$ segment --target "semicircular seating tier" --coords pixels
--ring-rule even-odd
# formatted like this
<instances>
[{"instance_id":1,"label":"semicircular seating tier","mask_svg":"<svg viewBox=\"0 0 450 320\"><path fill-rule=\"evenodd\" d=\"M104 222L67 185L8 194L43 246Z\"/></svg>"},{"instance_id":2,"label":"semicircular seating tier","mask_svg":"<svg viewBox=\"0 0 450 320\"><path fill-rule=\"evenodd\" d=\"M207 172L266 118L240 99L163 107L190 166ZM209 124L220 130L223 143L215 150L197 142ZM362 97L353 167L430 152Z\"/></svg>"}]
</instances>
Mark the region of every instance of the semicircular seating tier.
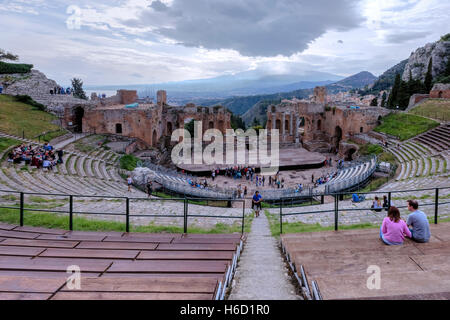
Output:
<instances>
[{"instance_id":1,"label":"semicircular seating tier","mask_svg":"<svg viewBox=\"0 0 450 320\"><path fill-rule=\"evenodd\" d=\"M224 299L226 291L231 283L238 259L246 236L239 234L219 234L215 235L199 234L145 234L113 232L96 232L70 231L32 227L22 227L0 223L0 300L127 300L131 299L146 300L215 300ZM67 270L81 272L75 276ZM81 285L77 288L77 279Z\"/></svg>"}]
</instances>

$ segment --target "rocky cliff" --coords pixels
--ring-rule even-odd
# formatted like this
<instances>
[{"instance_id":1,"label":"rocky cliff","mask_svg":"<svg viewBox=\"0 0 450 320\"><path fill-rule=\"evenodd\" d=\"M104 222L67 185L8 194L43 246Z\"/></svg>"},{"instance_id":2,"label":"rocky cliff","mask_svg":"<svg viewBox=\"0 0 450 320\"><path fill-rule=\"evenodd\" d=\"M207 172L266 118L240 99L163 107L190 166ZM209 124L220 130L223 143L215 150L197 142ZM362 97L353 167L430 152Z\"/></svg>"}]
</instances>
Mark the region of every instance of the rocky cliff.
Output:
<instances>
[{"instance_id":1,"label":"rocky cliff","mask_svg":"<svg viewBox=\"0 0 450 320\"><path fill-rule=\"evenodd\" d=\"M437 42L428 44L412 53L405 67L402 78L404 81L408 81L411 73L414 80L419 79L424 81L428 68L430 58L432 58L432 72L433 78L438 77L445 69L447 61L450 59L450 41L441 41L443 40Z\"/></svg>"},{"instance_id":2,"label":"rocky cliff","mask_svg":"<svg viewBox=\"0 0 450 320\"><path fill-rule=\"evenodd\" d=\"M47 107L47 111L57 114L61 114L65 107L71 107L81 105L89 105L91 102L73 97L72 95L51 95L49 91L58 86L57 82L46 77L42 72L33 69L29 74L12 74L0 76L0 85L4 87L3 94L14 95L27 95L37 102L42 104Z\"/></svg>"}]
</instances>

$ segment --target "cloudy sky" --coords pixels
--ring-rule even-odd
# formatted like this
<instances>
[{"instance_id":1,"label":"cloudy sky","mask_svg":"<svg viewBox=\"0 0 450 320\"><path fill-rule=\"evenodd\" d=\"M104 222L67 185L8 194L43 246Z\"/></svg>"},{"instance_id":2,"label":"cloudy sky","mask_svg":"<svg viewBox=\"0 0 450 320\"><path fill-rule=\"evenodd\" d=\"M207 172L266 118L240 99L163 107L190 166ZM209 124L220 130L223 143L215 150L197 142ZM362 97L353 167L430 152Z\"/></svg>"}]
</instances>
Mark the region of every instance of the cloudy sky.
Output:
<instances>
[{"instance_id":1,"label":"cloudy sky","mask_svg":"<svg viewBox=\"0 0 450 320\"><path fill-rule=\"evenodd\" d=\"M365 70L378 75L410 55L413 50L429 42L434 42L450 30L449 16L450 1L438 0L198 0L101 0L59 1L33 0L0 0L0 48L19 54L22 62L33 63L35 67L62 84L68 84L71 77L81 77L87 85L146 84L207 78L253 70L275 74L321 71L346 76Z\"/></svg>"}]
</instances>

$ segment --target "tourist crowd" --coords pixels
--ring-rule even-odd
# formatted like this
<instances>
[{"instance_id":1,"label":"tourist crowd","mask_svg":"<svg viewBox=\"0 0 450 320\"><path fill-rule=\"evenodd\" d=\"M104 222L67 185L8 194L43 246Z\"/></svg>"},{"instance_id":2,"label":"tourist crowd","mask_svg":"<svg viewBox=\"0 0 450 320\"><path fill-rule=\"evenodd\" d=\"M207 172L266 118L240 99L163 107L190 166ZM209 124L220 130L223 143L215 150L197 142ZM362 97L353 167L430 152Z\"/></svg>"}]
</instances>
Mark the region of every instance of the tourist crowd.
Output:
<instances>
[{"instance_id":1,"label":"tourist crowd","mask_svg":"<svg viewBox=\"0 0 450 320\"><path fill-rule=\"evenodd\" d=\"M71 95L73 91L70 87L69 87L65 89L62 87L57 86L50 90L50 94L53 95Z\"/></svg>"},{"instance_id":2,"label":"tourist crowd","mask_svg":"<svg viewBox=\"0 0 450 320\"><path fill-rule=\"evenodd\" d=\"M43 145L37 146L28 145L24 144L12 150L8 155L8 162L16 164L23 164L38 168L44 168L50 170L59 163L63 163L63 151L61 150L55 151L54 148L47 143Z\"/></svg>"}]
</instances>

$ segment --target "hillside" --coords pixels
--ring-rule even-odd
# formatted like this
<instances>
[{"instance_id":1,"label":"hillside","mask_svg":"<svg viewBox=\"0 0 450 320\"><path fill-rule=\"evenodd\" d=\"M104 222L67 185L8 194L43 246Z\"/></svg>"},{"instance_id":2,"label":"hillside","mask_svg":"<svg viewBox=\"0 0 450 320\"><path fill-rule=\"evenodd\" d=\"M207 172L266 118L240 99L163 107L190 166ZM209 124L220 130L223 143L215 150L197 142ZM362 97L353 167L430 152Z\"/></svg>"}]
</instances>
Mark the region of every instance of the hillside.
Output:
<instances>
[{"instance_id":1,"label":"hillside","mask_svg":"<svg viewBox=\"0 0 450 320\"><path fill-rule=\"evenodd\" d=\"M434 80L443 73L450 58L450 45L449 34L437 42L429 43L413 52L409 58L402 75L402 81L408 81L411 75L414 80L424 81L428 70L430 59L432 59L432 75Z\"/></svg>"},{"instance_id":2,"label":"hillside","mask_svg":"<svg viewBox=\"0 0 450 320\"><path fill-rule=\"evenodd\" d=\"M4 95L0 95L0 132L8 133L12 135L22 136L23 132L25 133L25 138L32 139L46 132L55 132L42 138L41 141L48 141L58 136L65 134L65 131L60 131L60 127L57 125L58 121L57 117L46 112L37 109L30 105L17 101L15 97Z\"/></svg>"},{"instance_id":3,"label":"hillside","mask_svg":"<svg viewBox=\"0 0 450 320\"><path fill-rule=\"evenodd\" d=\"M357 88L362 88L371 84L378 79L372 73L365 71L359 73L354 75L332 84L326 86L329 93L334 93L342 91L346 91Z\"/></svg>"},{"instance_id":4,"label":"hillside","mask_svg":"<svg viewBox=\"0 0 450 320\"><path fill-rule=\"evenodd\" d=\"M222 100L220 99L212 100L204 99L193 101L194 103L208 106L212 106L220 104L226 107L235 114L242 115L251 110L251 112L245 116L247 124L254 119L250 113L260 114L265 113L259 110L260 105L256 105L260 102L265 101L263 102L277 103L284 99L289 99L296 98L301 99L308 98L313 92L313 88L309 89L303 89L267 95L257 95L241 97L235 97ZM341 91L347 91L351 89L356 89L361 88L374 81L377 78L368 72L362 72L326 86L327 90L331 93L335 93Z\"/></svg>"}]
</instances>

